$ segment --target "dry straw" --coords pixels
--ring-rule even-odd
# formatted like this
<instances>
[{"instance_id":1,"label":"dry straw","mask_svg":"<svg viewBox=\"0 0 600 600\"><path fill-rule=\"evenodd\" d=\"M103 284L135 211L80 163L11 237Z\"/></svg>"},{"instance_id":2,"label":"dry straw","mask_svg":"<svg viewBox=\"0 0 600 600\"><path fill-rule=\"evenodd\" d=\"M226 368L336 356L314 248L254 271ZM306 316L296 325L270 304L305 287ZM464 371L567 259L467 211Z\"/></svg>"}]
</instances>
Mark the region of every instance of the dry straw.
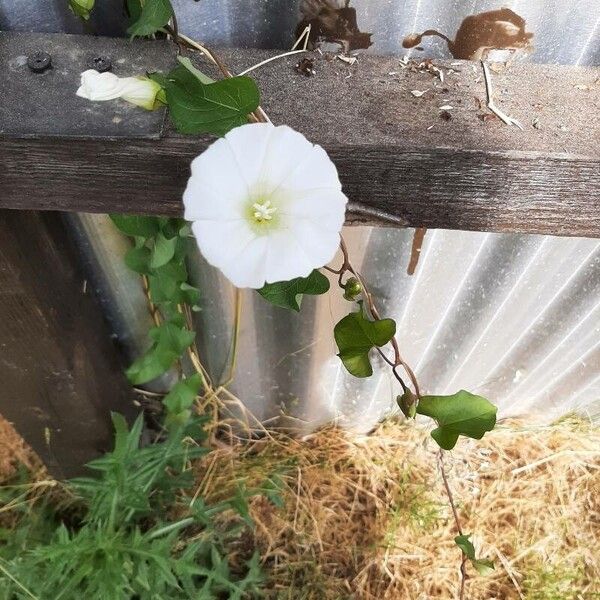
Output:
<instances>
[{"instance_id":1,"label":"dry straw","mask_svg":"<svg viewBox=\"0 0 600 600\"><path fill-rule=\"evenodd\" d=\"M452 540L456 534L438 471L435 445L423 429L390 420L369 436L356 436L330 427L299 441L274 434L251 446L240 444L220 448L196 466L199 492L214 500L229 495L236 481L244 480L249 486L259 485L275 473L283 477L284 508L277 508L260 497L252 501L251 513L256 523L255 531L234 542L230 549L233 561L247 557L254 549L260 550L273 599L455 599L459 583L460 552ZM467 599L590 600L600 596L600 430L572 417L549 427L535 427L522 421L502 424L479 443L463 439L445 461L466 532L473 533L478 554L493 559L497 569L492 576L481 577L471 570L466 595Z\"/></svg>"}]
</instances>

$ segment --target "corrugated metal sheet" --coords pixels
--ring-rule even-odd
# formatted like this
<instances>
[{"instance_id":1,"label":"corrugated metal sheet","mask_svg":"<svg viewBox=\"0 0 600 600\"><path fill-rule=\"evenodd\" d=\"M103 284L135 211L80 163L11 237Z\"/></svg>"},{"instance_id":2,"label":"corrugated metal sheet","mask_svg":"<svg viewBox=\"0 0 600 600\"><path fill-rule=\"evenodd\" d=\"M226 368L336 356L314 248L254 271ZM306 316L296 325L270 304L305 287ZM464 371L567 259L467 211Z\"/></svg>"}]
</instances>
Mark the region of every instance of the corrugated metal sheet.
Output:
<instances>
[{"instance_id":1,"label":"corrugated metal sheet","mask_svg":"<svg viewBox=\"0 0 600 600\"><path fill-rule=\"evenodd\" d=\"M400 344L406 359L414 366L425 390L447 394L463 387L486 395L499 405L503 416L533 411L546 421L576 408L600 418L600 243L596 240L431 230L426 237L417 273L410 278L405 273L413 231L365 227L349 229L345 233L353 256L371 283L385 314L398 320ZM234 316L239 302L241 316L235 377L231 389L262 419L281 413L293 416L287 423L302 430L334 417L365 430L390 409L397 391L386 370L377 364L375 377L363 382L345 374L336 356L331 328L350 306L334 294L315 300L307 297L300 316L271 307L250 291L237 292L198 256L191 263L204 295L198 323L199 340L204 360L216 381L229 373ZM449 44L438 37L423 37L420 50L401 47L405 36L432 28L453 40L466 16L501 8L502 4L494 1L432 0L301 0L204 0L200 2L176 1L181 30L212 44L288 48L302 14L306 18L326 12L330 19L345 14L344 28L372 36L369 52L450 57ZM524 30L533 34L530 52L520 51L523 60L584 65L600 65L600 8L597 0L515 0L505 5L527 21ZM74 226L117 334L133 356L145 346L146 309L140 290L132 290L129 276L117 264L123 241L106 232L106 221L101 216L80 216ZM0 28L45 31L82 31L82 27L65 9L66 1L0 0ZM92 25L98 33L116 35L124 32L120 0L100 1ZM510 30L510 24L499 24L500 31Z\"/></svg>"}]
</instances>

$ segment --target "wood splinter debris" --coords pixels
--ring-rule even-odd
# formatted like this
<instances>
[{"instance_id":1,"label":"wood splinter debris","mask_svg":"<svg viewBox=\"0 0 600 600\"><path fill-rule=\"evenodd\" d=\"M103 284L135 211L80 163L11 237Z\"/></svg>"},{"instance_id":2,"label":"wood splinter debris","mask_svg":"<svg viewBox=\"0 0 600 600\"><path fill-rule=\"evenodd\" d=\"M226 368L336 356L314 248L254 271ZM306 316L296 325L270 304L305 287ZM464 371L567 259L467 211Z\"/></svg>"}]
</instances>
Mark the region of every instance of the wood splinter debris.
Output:
<instances>
[{"instance_id":1,"label":"wood splinter debris","mask_svg":"<svg viewBox=\"0 0 600 600\"><path fill-rule=\"evenodd\" d=\"M348 56L340 54L339 54L335 57L342 61L347 63L348 64L353 65L358 61L357 57L353 56Z\"/></svg>"},{"instance_id":2,"label":"wood splinter debris","mask_svg":"<svg viewBox=\"0 0 600 600\"><path fill-rule=\"evenodd\" d=\"M419 259L422 247L423 242L427 229L425 228L416 228L414 233L409 264L407 270L407 275L413 275L416 269Z\"/></svg>"},{"instance_id":3,"label":"wood splinter debris","mask_svg":"<svg viewBox=\"0 0 600 600\"><path fill-rule=\"evenodd\" d=\"M507 115L495 106L493 99L491 76L487 64L482 59L481 64L483 69L487 99L487 108L492 112L506 124L516 126L523 131L523 127L519 121Z\"/></svg>"}]
</instances>

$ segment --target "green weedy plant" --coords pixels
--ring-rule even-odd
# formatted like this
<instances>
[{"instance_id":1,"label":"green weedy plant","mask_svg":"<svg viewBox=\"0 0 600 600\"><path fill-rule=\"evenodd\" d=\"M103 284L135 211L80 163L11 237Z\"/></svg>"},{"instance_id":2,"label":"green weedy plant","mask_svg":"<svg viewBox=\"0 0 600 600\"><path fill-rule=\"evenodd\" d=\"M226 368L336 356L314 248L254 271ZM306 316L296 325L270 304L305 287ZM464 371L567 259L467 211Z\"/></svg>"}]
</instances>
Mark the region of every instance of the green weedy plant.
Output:
<instances>
[{"instance_id":1,"label":"green weedy plant","mask_svg":"<svg viewBox=\"0 0 600 600\"><path fill-rule=\"evenodd\" d=\"M194 483L188 462L207 453L208 449L197 444L203 438L202 419L195 417L171 429L165 440L144 447L140 446L143 422L141 415L129 430L121 415L113 415L115 430L115 446L113 451L88 465L100 476L71 480L65 488L74 497L70 512L81 515L66 522L45 501L34 511L24 512L18 525L5 533L5 542L0 544L0 599L78 600L83 597L112 600L206 599L227 598L234 600L250 597L255 594L261 581L261 572L256 554L247 562L245 574L232 573L223 550L225 541L239 534L239 529L223 530L216 527L214 517L224 510L237 510L245 523L250 523L246 499L257 492L239 487L235 497L214 505L206 505L201 499L191 502L181 493ZM32 523L38 523L41 529L33 530ZM177 514L177 519L169 519L169 514ZM35 519L36 510L43 518Z\"/></svg>"}]
</instances>

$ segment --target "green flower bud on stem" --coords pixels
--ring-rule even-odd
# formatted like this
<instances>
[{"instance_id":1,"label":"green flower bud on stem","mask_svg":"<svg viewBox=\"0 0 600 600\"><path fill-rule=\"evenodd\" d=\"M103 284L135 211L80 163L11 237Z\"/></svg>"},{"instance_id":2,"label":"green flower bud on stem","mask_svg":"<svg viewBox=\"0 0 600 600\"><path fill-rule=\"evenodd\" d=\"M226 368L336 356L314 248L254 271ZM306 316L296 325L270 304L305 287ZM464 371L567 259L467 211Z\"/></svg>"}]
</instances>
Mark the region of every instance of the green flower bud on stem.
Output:
<instances>
[{"instance_id":1,"label":"green flower bud on stem","mask_svg":"<svg viewBox=\"0 0 600 600\"><path fill-rule=\"evenodd\" d=\"M397 396L397 402L401 410L406 418L415 418L418 398L410 389L406 388L402 395Z\"/></svg>"},{"instance_id":2,"label":"green flower bud on stem","mask_svg":"<svg viewBox=\"0 0 600 600\"><path fill-rule=\"evenodd\" d=\"M362 292L362 286L358 280L358 279L354 277L350 277L344 285L344 299L351 301L355 300L358 295Z\"/></svg>"}]
</instances>

